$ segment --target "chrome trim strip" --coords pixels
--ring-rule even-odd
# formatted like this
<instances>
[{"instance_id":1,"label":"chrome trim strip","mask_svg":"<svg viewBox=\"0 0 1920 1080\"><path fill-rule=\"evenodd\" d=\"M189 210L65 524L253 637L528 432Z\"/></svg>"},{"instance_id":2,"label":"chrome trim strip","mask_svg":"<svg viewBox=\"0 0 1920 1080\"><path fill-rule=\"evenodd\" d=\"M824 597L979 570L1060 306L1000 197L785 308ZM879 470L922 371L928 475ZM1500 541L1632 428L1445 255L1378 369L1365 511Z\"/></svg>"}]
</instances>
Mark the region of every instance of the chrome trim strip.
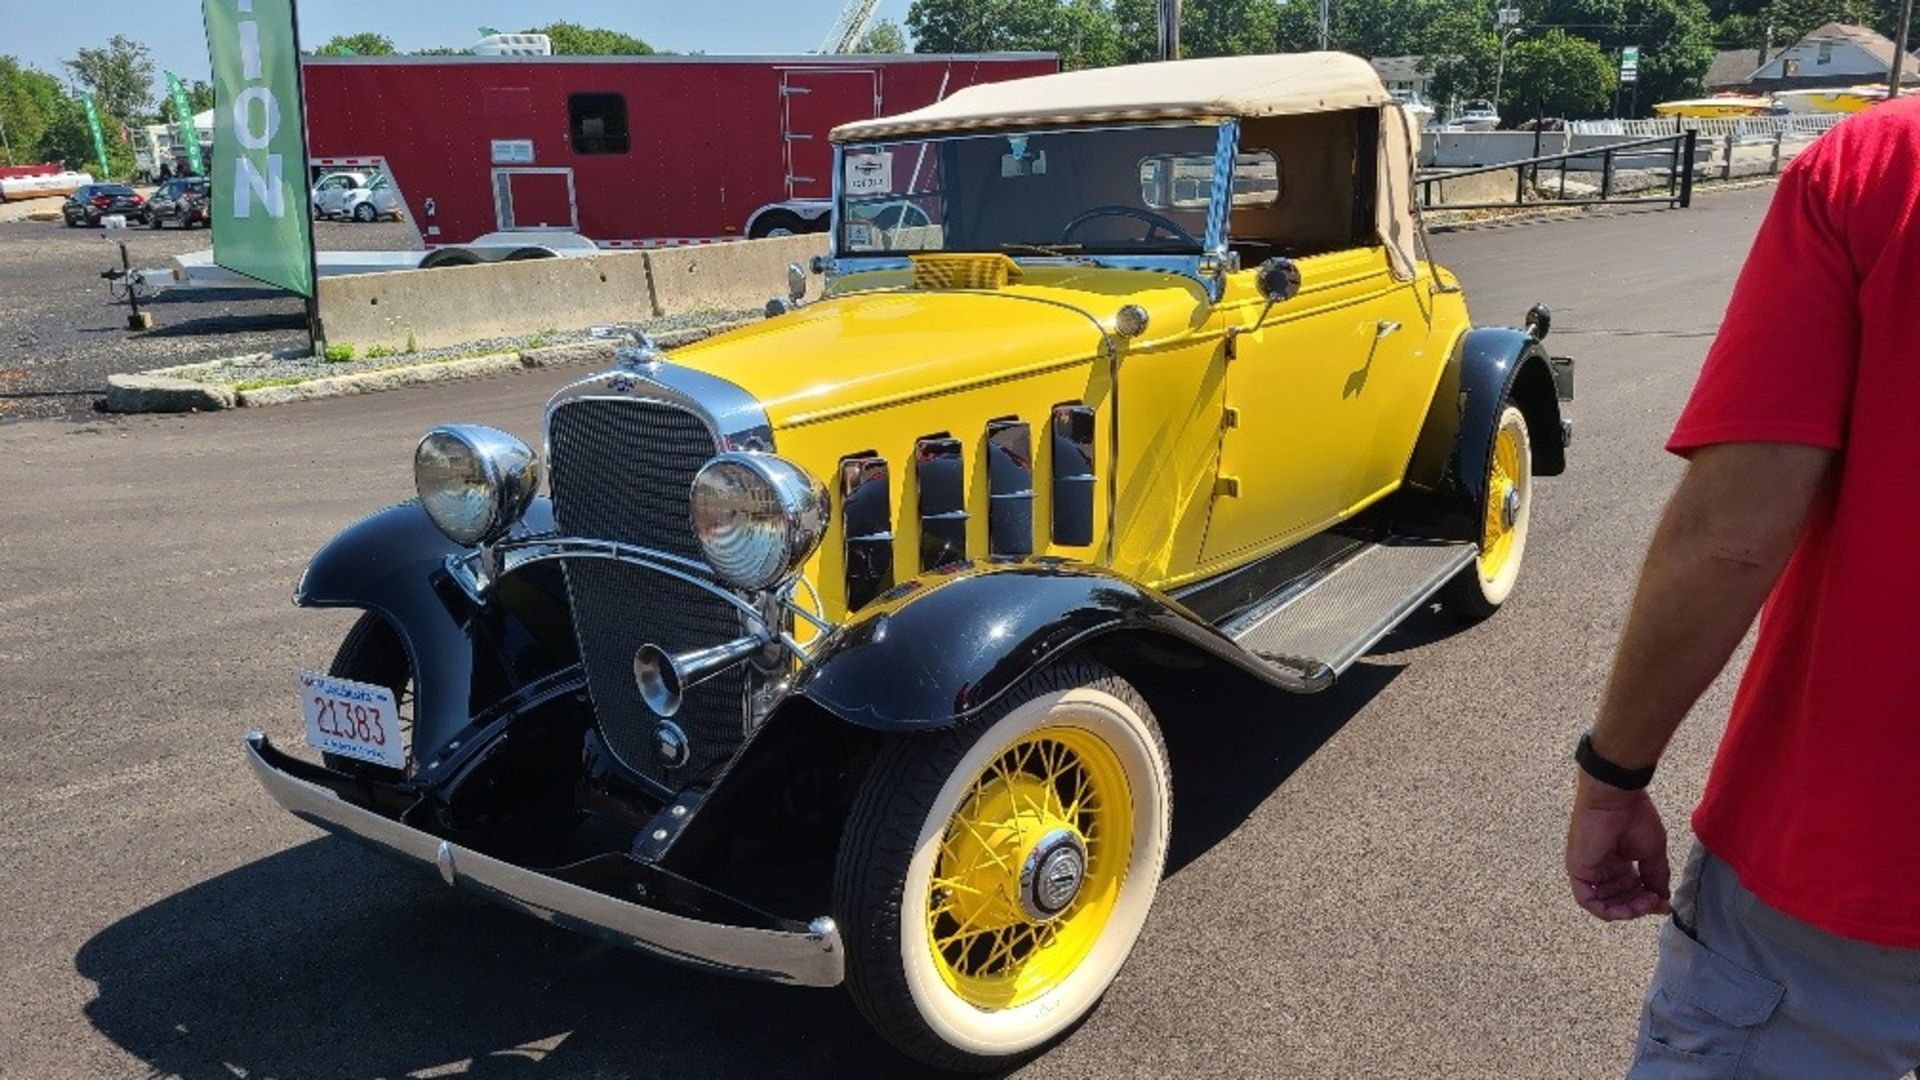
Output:
<instances>
[{"instance_id":1,"label":"chrome trim strip","mask_svg":"<svg viewBox=\"0 0 1920 1080\"><path fill-rule=\"evenodd\" d=\"M574 559L605 559L648 569L690 584L729 604L760 629L752 632L768 641L777 640L804 661L810 652L752 602L712 580L713 570L700 562L653 549L604 539L542 535L501 541L486 549L448 557L445 566L449 574L475 603L482 603L500 577L536 563ZM782 609L796 612L826 634L838 627L793 603L792 595L797 579L778 591L777 598Z\"/></svg>"},{"instance_id":2,"label":"chrome trim strip","mask_svg":"<svg viewBox=\"0 0 1920 1080\"><path fill-rule=\"evenodd\" d=\"M345 801L332 791L287 774L270 765L261 752L269 743L264 735L254 731L245 737L249 764L264 789L287 811L329 831L348 834L378 845L438 873L446 882L554 925L596 933L624 945L695 966L739 976L796 985L832 987L844 981L844 951L837 926L826 916L813 920L806 932L781 931L706 922L634 904L452 844Z\"/></svg>"}]
</instances>

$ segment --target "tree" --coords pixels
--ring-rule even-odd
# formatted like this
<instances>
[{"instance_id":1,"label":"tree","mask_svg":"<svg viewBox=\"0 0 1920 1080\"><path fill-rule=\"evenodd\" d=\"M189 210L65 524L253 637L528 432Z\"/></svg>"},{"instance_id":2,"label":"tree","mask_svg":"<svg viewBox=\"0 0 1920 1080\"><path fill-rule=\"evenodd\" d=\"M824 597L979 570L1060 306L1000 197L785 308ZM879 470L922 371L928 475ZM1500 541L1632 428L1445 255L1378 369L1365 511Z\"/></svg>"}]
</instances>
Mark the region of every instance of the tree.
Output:
<instances>
[{"instance_id":1,"label":"tree","mask_svg":"<svg viewBox=\"0 0 1920 1080\"><path fill-rule=\"evenodd\" d=\"M215 103L214 89L208 81L195 79L187 82L186 87L190 110L195 114L212 109Z\"/></svg>"},{"instance_id":2,"label":"tree","mask_svg":"<svg viewBox=\"0 0 1920 1080\"><path fill-rule=\"evenodd\" d=\"M533 28L523 32L547 35L551 40L553 52L557 55L607 56L616 55L651 55L656 51L642 40L623 32L601 28L592 28L565 21L557 21L544 27Z\"/></svg>"},{"instance_id":3,"label":"tree","mask_svg":"<svg viewBox=\"0 0 1920 1080\"><path fill-rule=\"evenodd\" d=\"M1038 50L1061 52L1063 65L1069 69L1118 63L1122 56L1112 10L1104 0L913 0L906 20L917 52L930 53Z\"/></svg>"},{"instance_id":4,"label":"tree","mask_svg":"<svg viewBox=\"0 0 1920 1080\"><path fill-rule=\"evenodd\" d=\"M1276 46L1282 6L1279 0L1190 0L1182 5L1181 22L1182 57L1230 56L1273 52ZM1307 6L1309 0L1292 0L1287 6Z\"/></svg>"},{"instance_id":5,"label":"tree","mask_svg":"<svg viewBox=\"0 0 1920 1080\"><path fill-rule=\"evenodd\" d=\"M48 132L70 101L57 80L52 76L23 64L12 56L0 56L0 125L4 126L6 145L11 148L12 162L35 163L53 159L45 147Z\"/></svg>"},{"instance_id":6,"label":"tree","mask_svg":"<svg viewBox=\"0 0 1920 1080\"><path fill-rule=\"evenodd\" d=\"M1504 114L1510 122L1532 117L1537 112L1550 117L1579 118L1597 116L1608 111L1616 81L1617 61L1593 42L1554 29L1538 37L1521 39L1510 47L1502 88L1507 104Z\"/></svg>"},{"instance_id":7,"label":"tree","mask_svg":"<svg viewBox=\"0 0 1920 1080\"><path fill-rule=\"evenodd\" d=\"M398 51L390 38L372 31L348 35L338 35L330 39L315 50L317 56L386 56L397 55Z\"/></svg>"},{"instance_id":8,"label":"tree","mask_svg":"<svg viewBox=\"0 0 1920 1080\"><path fill-rule=\"evenodd\" d=\"M76 57L64 62L75 82L94 96L105 130L116 135L120 123L137 124L153 116L155 64L147 47L124 36L115 34L102 49L79 49Z\"/></svg>"},{"instance_id":9,"label":"tree","mask_svg":"<svg viewBox=\"0 0 1920 1080\"><path fill-rule=\"evenodd\" d=\"M1530 36L1559 26L1595 43L1616 62L1624 46L1636 46L1640 48L1639 82L1633 96L1645 111L1653 102L1696 96L1703 91L1701 81L1715 54L1712 23L1706 0L1545 0L1530 7L1523 3L1523 24Z\"/></svg>"},{"instance_id":10,"label":"tree","mask_svg":"<svg viewBox=\"0 0 1920 1080\"><path fill-rule=\"evenodd\" d=\"M904 53L908 51L905 35L900 25L889 19L882 19L872 25L860 39L855 51L866 54L887 54Z\"/></svg>"}]
</instances>

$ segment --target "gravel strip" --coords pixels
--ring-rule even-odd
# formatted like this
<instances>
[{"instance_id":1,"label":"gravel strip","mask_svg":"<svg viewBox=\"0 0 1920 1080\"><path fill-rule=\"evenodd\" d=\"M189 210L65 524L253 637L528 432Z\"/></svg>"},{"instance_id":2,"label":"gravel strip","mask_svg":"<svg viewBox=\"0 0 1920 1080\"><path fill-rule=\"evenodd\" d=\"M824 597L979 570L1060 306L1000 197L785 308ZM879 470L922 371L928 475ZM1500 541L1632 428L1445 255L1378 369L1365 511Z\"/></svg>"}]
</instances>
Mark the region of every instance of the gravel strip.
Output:
<instances>
[{"instance_id":1,"label":"gravel strip","mask_svg":"<svg viewBox=\"0 0 1920 1080\"><path fill-rule=\"evenodd\" d=\"M330 360L297 347L151 371L147 373L248 390L291 385L315 379L388 371L451 361L512 354L555 346L601 341L623 341L638 332L669 339L743 320L754 313L737 311L715 311L565 331L553 331L521 336L488 338L447 347L372 356L358 354L349 359Z\"/></svg>"}]
</instances>

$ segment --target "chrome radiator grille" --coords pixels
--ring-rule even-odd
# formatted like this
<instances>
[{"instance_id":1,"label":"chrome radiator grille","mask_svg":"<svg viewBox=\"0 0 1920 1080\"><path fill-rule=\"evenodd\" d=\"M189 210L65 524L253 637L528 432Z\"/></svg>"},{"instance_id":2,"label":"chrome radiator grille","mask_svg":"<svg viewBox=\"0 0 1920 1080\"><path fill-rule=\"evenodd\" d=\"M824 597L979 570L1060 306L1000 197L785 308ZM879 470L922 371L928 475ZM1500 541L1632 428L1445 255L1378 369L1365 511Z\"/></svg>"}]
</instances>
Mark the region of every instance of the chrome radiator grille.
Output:
<instances>
[{"instance_id":1,"label":"chrome radiator grille","mask_svg":"<svg viewBox=\"0 0 1920 1080\"><path fill-rule=\"evenodd\" d=\"M675 720L691 742L691 760L669 773L654 751L657 717L639 695L631 667L638 647L653 642L671 653L731 641L743 632L737 611L692 585L640 568L610 561L575 558L565 566L576 628L598 721L609 748L622 762L654 781L675 789L736 751L744 735L745 667L736 667L690 689ZM552 497L558 526L564 534L631 543L690 558L702 556L689 524L690 485L697 470L715 454L715 438L701 418L674 406L640 400L586 398L563 403L550 415L548 432Z\"/></svg>"}]
</instances>

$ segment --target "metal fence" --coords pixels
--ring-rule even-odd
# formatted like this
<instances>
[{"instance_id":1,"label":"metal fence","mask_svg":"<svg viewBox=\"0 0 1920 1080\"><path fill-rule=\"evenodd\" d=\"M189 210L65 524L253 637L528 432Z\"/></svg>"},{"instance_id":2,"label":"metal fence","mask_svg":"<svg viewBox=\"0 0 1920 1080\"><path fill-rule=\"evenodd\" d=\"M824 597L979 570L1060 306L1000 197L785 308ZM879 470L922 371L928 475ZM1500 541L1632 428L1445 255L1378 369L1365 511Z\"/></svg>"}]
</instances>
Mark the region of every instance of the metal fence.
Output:
<instances>
[{"instance_id":1,"label":"metal fence","mask_svg":"<svg viewBox=\"0 0 1920 1080\"><path fill-rule=\"evenodd\" d=\"M1690 206L1694 181L1697 132L1693 130L1669 131L1659 135L1488 166L1434 171L1416 176L1424 211L1511 209L1530 207L1572 207L1605 204L1613 205L1658 204L1679 208ZM1507 172L1515 174L1513 200L1450 203L1435 199L1436 187L1463 178ZM1641 187L1629 195L1616 190L1618 159L1623 156L1639 161L1659 160L1662 177L1650 187ZM1568 170L1591 171L1596 160L1600 177L1593 196L1568 198ZM1559 174L1555 198L1540 195L1542 169Z\"/></svg>"},{"instance_id":2,"label":"metal fence","mask_svg":"<svg viewBox=\"0 0 1920 1080\"><path fill-rule=\"evenodd\" d=\"M1779 136L1811 139L1825 132L1845 118L1844 114L1790 114L1786 115L1727 118L1676 117L1670 118L1614 120L1576 120L1567 122L1566 129L1575 135L1616 135L1624 138L1668 135L1687 130L1699 132L1703 137L1722 139L1730 135L1737 141L1771 140Z\"/></svg>"}]
</instances>

